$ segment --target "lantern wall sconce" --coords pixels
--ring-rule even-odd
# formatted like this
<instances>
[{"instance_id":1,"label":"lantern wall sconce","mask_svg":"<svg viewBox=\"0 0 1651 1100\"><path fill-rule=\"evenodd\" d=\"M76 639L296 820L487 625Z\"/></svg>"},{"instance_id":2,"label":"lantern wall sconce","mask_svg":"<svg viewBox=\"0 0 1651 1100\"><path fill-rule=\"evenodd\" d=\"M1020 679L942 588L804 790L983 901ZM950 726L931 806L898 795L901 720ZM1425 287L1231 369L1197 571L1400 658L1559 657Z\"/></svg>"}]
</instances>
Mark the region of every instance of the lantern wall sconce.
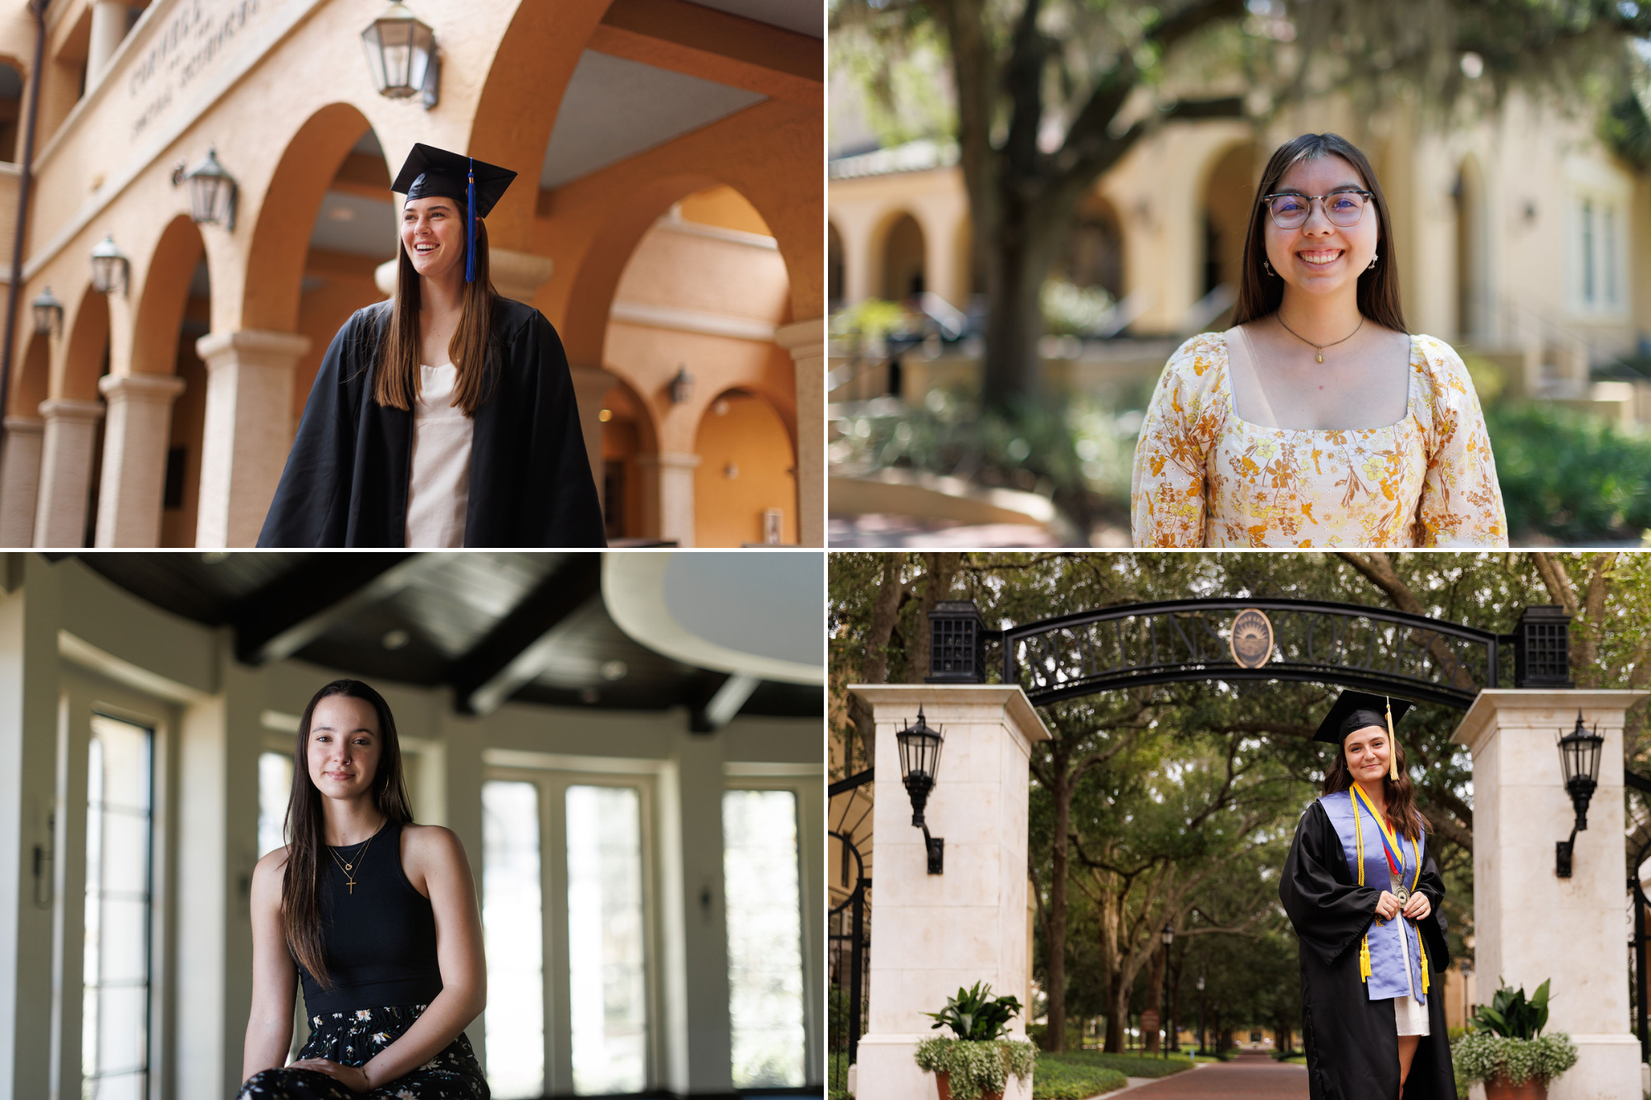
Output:
<instances>
[{"instance_id":1,"label":"lantern wall sconce","mask_svg":"<svg viewBox=\"0 0 1651 1100\"><path fill-rule=\"evenodd\" d=\"M686 369L685 365L680 365L678 371L669 384L669 390L672 403L677 405L686 404L692 397L695 379Z\"/></svg>"},{"instance_id":2,"label":"lantern wall sconce","mask_svg":"<svg viewBox=\"0 0 1651 1100\"><path fill-rule=\"evenodd\" d=\"M1558 741L1566 790L1571 798L1576 817L1569 839L1556 842L1556 876L1569 879L1572 874L1572 859L1576 834L1587 829L1586 812L1597 784L1602 746L1605 738L1597 733L1597 722L1591 731L1585 727L1580 709L1575 726L1571 732L1560 737Z\"/></svg>"},{"instance_id":3,"label":"lantern wall sconce","mask_svg":"<svg viewBox=\"0 0 1651 1100\"><path fill-rule=\"evenodd\" d=\"M419 95L424 109L430 110L439 103L440 63L432 28L418 19L406 5L397 0L361 33L371 75L378 93L391 99L407 99Z\"/></svg>"},{"instance_id":4,"label":"lantern wall sconce","mask_svg":"<svg viewBox=\"0 0 1651 1100\"><path fill-rule=\"evenodd\" d=\"M174 187L187 182L190 188L191 217L195 224L218 224L233 232L238 198L238 184L216 158L215 149L209 149L205 159L194 168L186 171L181 162L173 173L172 180Z\"/></svg>"},{"instance_id":5,"label":"lantern wall sconce","mask_svg":"<svg viewBox=\"0 0 1651 1100\"><path fill-rule=\"evenodd\" d=\"M124 293L127 287L129 272L129 262L112 240L112 235L106 235L91 252L93 289L100 293L109 294L117 292Z\"/></svg>"},{"instance_id":6,"label":"lantern wall sconce","mask_svg":"<svg viewBox=\"0 0 1651 1100\"><path fill-rule=\"evenodd\" d=\"M930 836L924 817L926 802L935 785L942 741L942 731L927 726L921 705L916 725L909 724L897 732L902 778L913 806L912 826L923 829L927 854L927 870L930 875L943 874L944 839Z\"/></svg>"},{"instance_id":7,"label":"lantern wall sconce","mask_svg":"<svg viewBox=\"0 0 1651 1100\"><path fill-rule=\"evenodd\" d=\"M63 314L63 306L52 294L48 285L40 295L33 299L31 306L34 324L34 332L38 335L54 335L60 333Z\"/></svg>"}]
</instances>

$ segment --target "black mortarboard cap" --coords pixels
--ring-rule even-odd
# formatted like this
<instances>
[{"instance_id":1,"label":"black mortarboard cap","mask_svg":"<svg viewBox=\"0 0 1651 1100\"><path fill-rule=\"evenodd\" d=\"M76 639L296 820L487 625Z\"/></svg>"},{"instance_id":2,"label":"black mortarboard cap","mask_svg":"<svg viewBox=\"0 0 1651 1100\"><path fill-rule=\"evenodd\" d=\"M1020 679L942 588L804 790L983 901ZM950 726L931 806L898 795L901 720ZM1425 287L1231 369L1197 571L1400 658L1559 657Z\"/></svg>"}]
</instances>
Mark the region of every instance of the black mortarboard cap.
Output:
<instances>
[{"instance_id":1,"label":"black mortarboard cap","mask_svg":"<svg viewBox=\"0 0 1651 1100\"><path fill-rule=\"evenodd\" d=\"M392 191L405 194L408 200L430 197L445 197L460 203L467 203L467 184L473 166L475 181L475 216L486 217L517 176L517 172L417 142L413 147L391 187Z\"/></svg>"},{"instance_id":2,"label":"black mortarboard cap","mask_svg":"<svg viewBox=\"0 0 1651 1100\"><path fill-rule=\"evenodd\" d=\"M1371 726L1386 728L1387 722L1385 714L1387 707L1391 705L1393 724L1397 724L1413 705L1410 701L1353 690L1346 690L1341 693L1314 735L1314 741L1340 745L1351 732Z\"/></svg>"},{"instance_id":3,"label":"black mortarboard cap","mask_svg":"<svg viewBox=\"0 0 1651 1100\"><path fill-rule=\"evenodd\" d=\"M469 207L471 216L466 218L466 282L473 282L475 277L476 220L487 215L516 177L516 172L465 156L416 142L390 190L405 194L407 201L419 198L444 197Z\"/></svg>"}]
</instances>

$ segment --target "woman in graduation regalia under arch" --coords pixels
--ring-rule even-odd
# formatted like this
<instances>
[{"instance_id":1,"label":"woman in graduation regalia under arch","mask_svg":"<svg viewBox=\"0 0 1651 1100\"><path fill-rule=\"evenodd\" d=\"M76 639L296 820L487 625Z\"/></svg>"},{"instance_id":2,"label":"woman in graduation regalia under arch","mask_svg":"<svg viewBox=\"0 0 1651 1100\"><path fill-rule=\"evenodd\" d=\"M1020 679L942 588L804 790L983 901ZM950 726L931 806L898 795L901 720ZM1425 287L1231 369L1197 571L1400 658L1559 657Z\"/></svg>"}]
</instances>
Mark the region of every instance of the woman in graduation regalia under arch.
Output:
<instances>
[{"instance_id":1,"label":"woman in graduation regalia under arch","mask_svg":"<svg viewBox=\"0 0 1651 1100\"><path fill-rule=\"evenodd\" d=\"M1340 746L1326 776L1325 793L1304 810L1280 881L1280 898L1300 940L1304 1044L1308 1062L1310 1097L1319 1100L1454 1100L1455 1088L1442 998L1443 974L1450 962L1441 904L1445 888L1426 844L1426 822L1415 809L1403 749L1393 738L1388 713L1401 718L1410 704L1350 691L1342 694L1314 738Z\"/></svg>"}]
</instances>

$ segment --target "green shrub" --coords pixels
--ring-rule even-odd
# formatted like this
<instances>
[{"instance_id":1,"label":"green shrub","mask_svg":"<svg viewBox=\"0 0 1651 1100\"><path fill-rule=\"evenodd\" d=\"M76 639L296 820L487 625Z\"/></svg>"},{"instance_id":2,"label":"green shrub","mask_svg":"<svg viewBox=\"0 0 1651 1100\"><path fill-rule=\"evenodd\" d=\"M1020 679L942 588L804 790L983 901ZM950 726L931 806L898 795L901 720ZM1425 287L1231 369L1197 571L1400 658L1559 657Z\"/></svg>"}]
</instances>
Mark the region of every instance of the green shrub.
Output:
<instances>
[{"instance_id":1,"label":"green shrub","mask_svg":"<svg viewBox=\"0 0 1651 1100\"><path fill-rule=\"evenodd\" d=\"M1466 1081L1486 1081L1501 1077L1516 1085L1535 1079L1545 1084L1571 1068L1577 1062L1577 1049L1566 1034L1558 1032L1529 1039L1522 1039L1496 1035L1483 1031L1473 1031L1456 1041L1452 1048L1453 1063L1458 1077Z\"/></svg>"},{"instance_id":2,"label":"green shrub","mask_svg":"<svg viewBox=\"0 0 1651 1100\"><path fill-rule=\"evenodd\" d=\"M1627 436L1601 418L1561 407L1524 403L1487 408L1486 420L1512 535L1535 532L1572 544L1603 538L1636 539L1651 527L1651 439Z\"/></svg>"},{"instance_id":3,"label":"green shrub","mask_svg":"<svg viewBox=\"0 0 1651 1100\"><path fill-rule=\"evenodd\" d=\"M1042 1055L1037 1063L1034 1074L1033 1093L1034 1100L1085 1100L1089 1097L1125 1087L1129 1081L1123 1073L1105 1066L1069 1061L1059 1055Z\"/></svg>"},{"instance_id":4,"label":"green shrub","mask_svg":"<svg viewBox=\"0 0 1651 1100\"><path fill-rule=\"evenodd\" d=\"M1547 1022L1550 980L1544 980L1527 1002L1523 986L1516 990L1503 986L1494 995L1491 1004L1480 1006L1475 1013L1474 1022L1475 1028L1504 1037L1527 1040L1538 1036Z\"/></svg>"}]
</instances>

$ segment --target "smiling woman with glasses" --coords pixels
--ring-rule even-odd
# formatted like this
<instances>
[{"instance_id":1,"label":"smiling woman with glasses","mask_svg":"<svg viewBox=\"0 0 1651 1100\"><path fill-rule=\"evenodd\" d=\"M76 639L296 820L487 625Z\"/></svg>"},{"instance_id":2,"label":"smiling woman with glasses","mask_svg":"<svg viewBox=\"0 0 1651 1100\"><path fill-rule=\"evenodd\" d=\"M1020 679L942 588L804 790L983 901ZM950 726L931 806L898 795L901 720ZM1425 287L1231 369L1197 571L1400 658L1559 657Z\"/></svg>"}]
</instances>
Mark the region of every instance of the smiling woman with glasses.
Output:
<instances>
[{"instance_id":1,"label":"smiling woman with glasses","mask_svg":"<svg viewBox=\"0 0 1651 1100\"><path fill-rule=\"evenodd\" d=\"M1250 218L1232 328L1196 335L1175 351L1158 382L1136 449L1132 488L1132 535L1138 547L1426 547L1507 546L1507 526L1495 466L1474 386L1460 357L1442 340L1408 333L1402 312L1389 213L1374 170L1362 152L1334 133L1302 135L1276 149L1261 178Z\"/></svg>"}]
</instances>

